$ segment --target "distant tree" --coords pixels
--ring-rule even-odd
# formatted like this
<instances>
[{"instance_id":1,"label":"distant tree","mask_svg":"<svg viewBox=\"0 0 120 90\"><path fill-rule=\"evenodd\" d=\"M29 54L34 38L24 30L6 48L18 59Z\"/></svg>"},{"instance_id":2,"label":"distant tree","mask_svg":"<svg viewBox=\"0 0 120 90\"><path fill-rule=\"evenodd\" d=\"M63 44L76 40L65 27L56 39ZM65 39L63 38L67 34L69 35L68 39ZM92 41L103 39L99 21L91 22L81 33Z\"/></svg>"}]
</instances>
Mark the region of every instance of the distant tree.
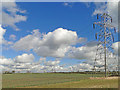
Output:
<instances>
[{"instance_id":1,"label":"distant tree","mask_svg":"<svg viewBox=\"0 0 120 90\"><path fill-rule=\"evenodd\" d=\"M5 71L4 74L11 74L11 72L7 71Z\"/></svg>"},{"instance_id":2,"label":"distant tree","mask_svg":"<svg viewBox=\"0 0 120 90\"><path fill-rule=\"evenodd\" d=\"M13 73L15 73L14 69L12 72Z\"/></svg>"}]
</instances>

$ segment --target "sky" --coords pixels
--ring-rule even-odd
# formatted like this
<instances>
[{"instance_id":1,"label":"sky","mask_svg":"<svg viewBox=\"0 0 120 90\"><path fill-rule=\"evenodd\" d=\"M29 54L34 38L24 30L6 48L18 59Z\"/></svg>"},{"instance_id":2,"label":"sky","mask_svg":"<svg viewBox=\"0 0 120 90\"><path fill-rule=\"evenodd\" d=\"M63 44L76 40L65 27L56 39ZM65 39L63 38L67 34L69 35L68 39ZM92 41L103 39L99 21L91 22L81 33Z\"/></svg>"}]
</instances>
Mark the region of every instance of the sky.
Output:
<instances>
[{"instance_id":1,"label":"sky","mask_svg":"<svg viewBox=\"0 0 120 90\"><path fill-rule=\"evenodd\" d=\"M0 43L2 46L2 54L0 58L0 66L1 66L3 70L12 70L24 72L24 71L29 70L32 72L36 71L37 72L50 71L54 69L56 71L69 71L72 69L71 68L75 71L91 70L93 67L93 63L95 56L97 40L95 38L95 33L99 31L99 29L93 29L93 23L97 21L96 14L99 13L104 14L102 13L107 12L113 17L113 21L112 25L114 25L117 29L118 25L117 20L118 20L117 11L117 3L94 3L96 2L86 3L80 2L75 3L52 2L13 2L11 3L3 3L2 6L2 23L0 35L0 39L1 39ZM118 39L117 32L115 35L114 33L115 41L112 46L114 47L115 53L118 49L118 42L117 37ZM103 61L98 61L102 66ZM109 63L113 62L115 60L111 60ZM114 6L111 8L111 4Z\"/></svg>"}]
</instances>

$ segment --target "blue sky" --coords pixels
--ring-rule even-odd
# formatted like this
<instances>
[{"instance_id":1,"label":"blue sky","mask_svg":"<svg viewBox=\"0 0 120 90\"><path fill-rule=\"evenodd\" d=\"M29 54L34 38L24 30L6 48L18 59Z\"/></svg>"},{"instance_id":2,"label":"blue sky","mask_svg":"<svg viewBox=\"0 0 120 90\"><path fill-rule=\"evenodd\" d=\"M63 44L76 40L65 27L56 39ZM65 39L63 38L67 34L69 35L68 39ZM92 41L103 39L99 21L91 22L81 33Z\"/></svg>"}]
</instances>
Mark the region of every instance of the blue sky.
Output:
<instances>
[{"instance_id":1,"label":"blue sky","mask_svg":"<svg viewBox=\"0 0 120 90\"><path fill-rule=\"evenodd\" d=\"M14 30L16 29L10 26L5 27L6 31L7 30L4 36L5 40L10 41L9 36L12 34L16 36L16 40L11 41L14 43L18 41L22 38L30 34L33 30L38 29L40 33L46 33L52 32L57 29L60 28L66 29L69 30L74 31L76 32L78 37L86 38L87 40L87 41L83 43L79 43L74 45L76 48L85 45L89 42L94 41L96 41L95 37L95 33L99 31L96 29L94 30L92 26L92 24L97 20L95 15L92 14L95 12L96 6L94 3L91 3L90 6L88 6L84 3L67 3L71 5L65 5L65 3L59 2L60 3L52 2L49 3L45 2L46 3L40 2L23 2L17 2L17 7L18 7L22 10L26 10L26 12L21 14L18 12L15 14L25 15L27 18L27 20L23 22L20 22L15 24L20 30L18 31ZM21 55L24 53L32 53L35 57L35 61L40 60L38 59L42 56L38 56L33 50L31 50L27 52L22 50L23 51L17 51L11 48L7 49L9 50L4 50L3 48L3 56L5 56L7 58L12 58L12 59L19 55ZM84 59L81 60L77 59L66 58L62 58L61 63L62 64L76 64L76 63L84 61ZM47 60L55 60L55 58L53 57L47 57ZM115 35L115 39L117 39L117 35ZM64 37L66 37L65 35Z\"/></svg>"},{"instance_id":2,"label":"blue sky","mask_svg":"<svg viewBox=\"0 0 120 90\"><path fill-rule=\"evenodd\" d=\"M51 32L58 28L64 28L69 30L76 31L78 35L78 36L87 38L88 41L95 40L94 35L94 31L92 25L95 20L96 20L96 16L92 16L93 10L94 12L94 7L92 7L88 8L84 3L75 3L72 7L66 6L64 6L64 3L44 3L40 2L32 3L28 2L24 3L20 2L17 2L18 6L22 9L27 11L27 13L25 14L27 17L28 18L26 22L21 22L16 24L20 30L21 31L16 32L13 27L6 27L7 31L5 35L5 39L7 40L8 39L9 41L9 35L13 34L17 35L16 40L16 41L20 39L20 38L25 36L29 34L35 29L40 29L40 32L45 33Z\"/></svg>"},{"instance_id":3,"label":"blue sky","mask_svg":"<svg viewBox=\"0 0 120 90\"><path fill-rule=\"evenodd\" d=\"M95 6L92 2L91 5L92 6L88 7L84 4L86 3L73 3L71 7L69 6L65 6L64 3L56 2L58 3L54 2L47 3L41 2L17 2L18 8L19 6L22 10L26 10L27 11L25 15L27 16L27 21L25 22L21 22L16 24L20 30L21 31L16 32L13 27L6 27L7 31L5 35L5 39L8 40L9 40L9 36L12 34L16 35L16 41L20 39L20 38L25 36L29 34L35 29L39 29L41 33L46 33L51 32L58 28L62 28L70 30L77 32L77 33L79 37L83 37L87 39L87 42L94 41L95 39L94 35L96 31L96 30L93 29L92 25L95 20L96 22L96 16L94 16L92 15L95 9ZM4 54L7 58L8 57L12 58L18 55L24 53L22 52L17 52L13 50L9 50L6 52L7 51L3 51L3 56ZM77 46L81 46L80 43L79 45L75 45ZM12 52L14 53L11 53Z\"/></svg>"},{"instance_id":4,"label":"blue sky","mask_svg":"<svg viewBox=\"0 0 120 90\"><path fill-rule=\"evenodd\" d=\"M89 35L94 33L92 26L93 22L96 21L96 17L94 16L92 16L92 14L94 10L94 5L91 7L87 8L85 4L83 3L76 3L71 7L62 5L64 4L62 3L43 3L39 2L35 3L31 3L27 2L29 3L17 3L20 8L27 11L26 15L28 19L27 20L26 22L22 22L15 24L20 28L19 35L18 34L17 39L26 35L34 29L40 29L40 32L44 32L47 33L61 27L64 28L72 30L77 32L78 35L84 37L88 37L88 40L94 39L93 37L95 36L91 35L93 36ZM8 29L12 31L5 32L7 33L10 34L5 36L7 39L8 37L11 33L15 34L19 33L13 30L15 29L9 28Z\"/></svg>"}]
</instances>

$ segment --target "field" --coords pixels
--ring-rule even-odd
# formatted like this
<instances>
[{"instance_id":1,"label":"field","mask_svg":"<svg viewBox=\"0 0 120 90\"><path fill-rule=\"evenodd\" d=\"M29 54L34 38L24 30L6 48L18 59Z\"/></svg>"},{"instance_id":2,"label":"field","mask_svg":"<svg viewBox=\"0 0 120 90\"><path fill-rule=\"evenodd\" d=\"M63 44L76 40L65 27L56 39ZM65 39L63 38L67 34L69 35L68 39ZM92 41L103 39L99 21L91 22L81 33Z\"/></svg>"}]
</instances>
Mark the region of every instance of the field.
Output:
<instances>
[{"instance_id":1,"label":"field","mask_svg":"<svg viewBox=\"0 0 120 90\"><path fill-rule=\"evenodd\" d=\"M36 74L32 74L28 73L30 74L3 74L2 79L2 87L5 88L117 88L118 86L118 79L91 79L89 78L93 75L89 74L74 74L76 73L72 74L74 73L69 74L55 73L46 73ZM97 75L97 77L101 77L104 75Z\"/></svg>"}]
</instances>

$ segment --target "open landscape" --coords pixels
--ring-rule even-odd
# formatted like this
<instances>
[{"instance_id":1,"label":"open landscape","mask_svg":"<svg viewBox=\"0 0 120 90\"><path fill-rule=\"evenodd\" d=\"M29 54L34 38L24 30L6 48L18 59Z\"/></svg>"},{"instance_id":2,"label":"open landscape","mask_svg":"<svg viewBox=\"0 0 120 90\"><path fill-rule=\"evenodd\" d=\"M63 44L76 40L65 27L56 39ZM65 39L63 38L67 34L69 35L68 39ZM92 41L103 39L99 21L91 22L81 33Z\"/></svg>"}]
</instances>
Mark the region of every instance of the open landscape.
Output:
<instances>
[{"instance_id":1,"label":"open landscape","mask_svg":"<svg viewBox=\"0 0 120 90\"><path fill-rule=\"evenodd\" d=\"M94 75L94 77L100 77L100 78L101 79L94 79L89 77L93 77L92 76L91 74L81 74L73 73L69 74L59 73L38 73L40 74L36 73L32 74L33 73L27 74L27 73L25 74L3 74L3 80L2 84L3 88L117 88L118 86L118 78L113 78L113 77L109 79L105 78L107 79L101 78L102 76L103 78L103 75L99 74L98 75Z\"/></svg>"},{"instance_id":2,"label":"open landscape","mask_svg":"<svg viewBox=\"0 0 120 90\"><path fill-rule=\"evenodd\" d=\"M118 26L118 10L119 0L108 0L104 2L104 0L100 1L94 0L90 2L87 2L83 0L76 0L78 2L72 2L73 0L65 0L71 2L62 2L61 0L57 0L59 2L54 2L55 0L50 0L50 2L42 2L45 0L2 0L0 15L2 12L0 23L0 74L2 74L2 80L0 80L0 88L6 89L13 88L17 89L35 88L69 88L67 89L74 88L118 88L118 82L119 70L118 59L120 56L120 52L119 48L120 40L118 40L119 29Z\"/></svg>"}]
</instances>

